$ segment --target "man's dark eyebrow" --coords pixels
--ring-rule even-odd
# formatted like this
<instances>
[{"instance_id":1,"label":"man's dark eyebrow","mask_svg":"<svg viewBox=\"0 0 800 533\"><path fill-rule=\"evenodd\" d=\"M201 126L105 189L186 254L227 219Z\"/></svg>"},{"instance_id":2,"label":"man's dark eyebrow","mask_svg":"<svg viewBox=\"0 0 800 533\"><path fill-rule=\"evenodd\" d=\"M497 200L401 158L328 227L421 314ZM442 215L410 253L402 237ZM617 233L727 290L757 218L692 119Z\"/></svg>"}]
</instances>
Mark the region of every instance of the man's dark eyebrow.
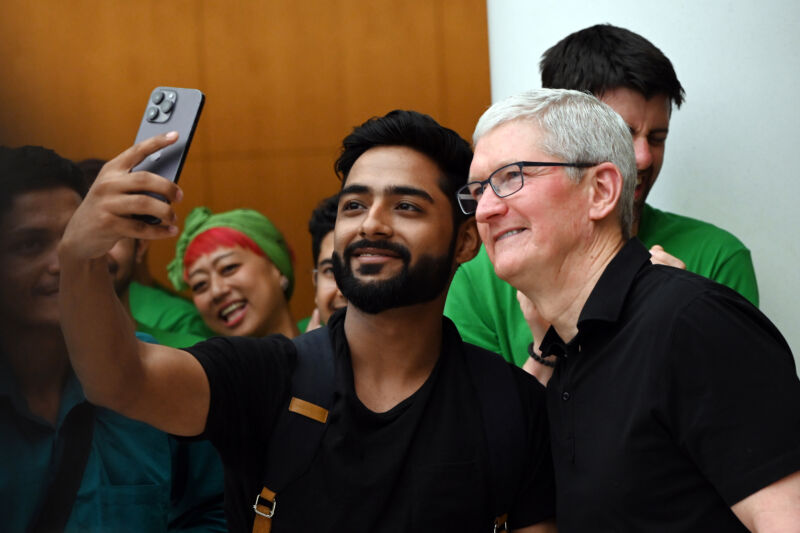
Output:
<instances>
[{"instance_id":1,"label":"man's dark eyebrow","mask_svg":"<svg viewBox=\"0 0 800 533\"><path fill-rule=\"evenodd\" d=\"M319 261L318 265L318 269L324 266L331 265L333 264L333 262L331 258L327 258L320 261Z\"/></svg>"},{"instance_id":2,"label":"man's dark eyebrow","mask_svg":"<svg viewBox=\"0 0 800 533\"><path fill-rule=\"evenodd\" d=\"M392 186L390 185L384 189L386 195L393 196L402 196L402 195L418 197L423 199L430 203L434 203L434 200L430 194L423 190L415 187L399 185ZM340 195L353 194L362 194L371 192L371 189L364 185L354 184L344 188L340 191Z\"/></svg>"},{"instance_id":3,"label":"man's dark eyebrow","mask_svg":"<svg viewBox=\"0 0 800 533\"><path fill-rule=\"evenodd\" d=\"M341 189L339 195L352 194L361 194L369 192L371 190L367 186L355 184L353 185L349 185Z\"/></svg>"},{"instance_id":4,"label":"man's dark eyebrow","mask_svg":"<svg viewBox=\"0 0 800 533\"><path fill-rule=\"evenodd\" d=\"M388 186L386 190L387 195L400 196L400 195L413 196L423 199L430 203L434 203L434 199L424 190L408 186Z\"/></svg>"}]
</instances>

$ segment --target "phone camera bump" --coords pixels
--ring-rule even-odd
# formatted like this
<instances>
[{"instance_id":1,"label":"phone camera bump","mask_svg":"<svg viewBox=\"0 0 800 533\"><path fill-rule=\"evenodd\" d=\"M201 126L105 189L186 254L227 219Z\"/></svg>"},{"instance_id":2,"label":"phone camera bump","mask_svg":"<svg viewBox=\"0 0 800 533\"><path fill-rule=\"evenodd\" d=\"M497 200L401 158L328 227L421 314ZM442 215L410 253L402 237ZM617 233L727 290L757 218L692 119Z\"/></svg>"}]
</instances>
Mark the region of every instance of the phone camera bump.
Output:
<instances>
[{"instance_id":1,"label":"phone camera bump","mask_svg":"<svg viewBox=\"0 0 800 533\"><path fill-rule=\"evenodd\" d=\"M153 91L151 95L149 106L146 111L145 119L151 123L162 124L169 121L175 109L178 95L176 91L165 88L160 88Z\"/></svg>"},{"instance_id":2,"label":"phone camera bump","mask_svg":"<svg viewBox=\"0 0 800 533\"><path fill-rule=\"evenodd\" d=\"M167 99L162 102L159 106L159 107L163 113L169 113L171 112L173 108L175 103L174 100L171 100Z\"/></svg>"},{"instance_id":3,"label":"phone camera bump","mask_svg":"<svg viewBox=\"0 0 800 533\"><path fill-rule=\"evenodd\" d=\"M146 117L147 121L152 122L156 121L158 119L160 112L159 113L159 108L154 106L148 108L146 113Z\"/></svg>"}]
</instances>

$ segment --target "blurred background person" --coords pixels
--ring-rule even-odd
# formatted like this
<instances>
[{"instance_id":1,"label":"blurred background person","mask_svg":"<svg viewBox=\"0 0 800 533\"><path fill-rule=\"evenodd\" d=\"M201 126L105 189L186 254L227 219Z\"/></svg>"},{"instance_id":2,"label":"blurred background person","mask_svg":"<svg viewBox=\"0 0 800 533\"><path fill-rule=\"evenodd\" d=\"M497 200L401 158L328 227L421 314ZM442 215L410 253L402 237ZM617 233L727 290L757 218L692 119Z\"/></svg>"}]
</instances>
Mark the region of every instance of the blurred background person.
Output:
<instances>
[{"instance_id":1,"label":"blurred background person","mask_svg":"<svg viewBox=\"0 0 800 533\"><path fill-rule=\"evenodd\" d=\"M302 331L309 331L328 323L329 318L334 311L346 307L347 301L338 288L333 273L332 255L333 251L333 232L338 210L338 193L321 201L313 211L308 226L309 232L311 236L312 256L314 267L312 274L315 307L310 317L300 321L299 326Z\"/></svg>"},{"instance_id":2,"label":"blurred background person","mask_svg":"<svg viewBox=\"0 0 800 533\"><path fill-rule=\"evenodd\" d=\"M279 333L291 338L300 334L290 310L289 302L294 286L294 277L291 252L281 232L261 213L250 209L237 209L216 214L206 207L192 209L186 220L184 230L177 241L175 257L168 266L169 279L177 290L190 289L194 303L207 326L219 335L229 335L258 337Z\"/></svg>"},{"instance_id":3,"label":"blurred background person","mask_svg":"<svg viewBox=\"0 0 800 533\"><path fill-rule=\"evenodd\" d=\"M210 443L178 441L160 430L89 403L72 369L60 327L59 292L60 267L57 251L64 229L88 189L85 177L77 165L38 145L13 149L0 147L0 247L0 455L0 513L3 517L3 531L226 531L222 503L222 464ZM136 336L149 342L154 339L138 332Z\"/></svg>"}]
</instances>

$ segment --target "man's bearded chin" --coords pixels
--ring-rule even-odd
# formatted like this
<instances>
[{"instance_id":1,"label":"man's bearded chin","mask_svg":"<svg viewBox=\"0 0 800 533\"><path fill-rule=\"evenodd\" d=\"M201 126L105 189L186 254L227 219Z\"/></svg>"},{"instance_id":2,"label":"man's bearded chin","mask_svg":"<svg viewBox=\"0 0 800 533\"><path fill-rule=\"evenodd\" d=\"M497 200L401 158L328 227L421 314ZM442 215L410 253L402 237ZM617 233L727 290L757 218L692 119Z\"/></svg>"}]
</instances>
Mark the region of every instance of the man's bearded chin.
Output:
<instances>
[{"instance_id":1,"label":"man's bearded chin","mask_svg":"<svg viewBox=\"0 0 800 533\"><path fill-rule=\"evenodd\" d=\"M437 257L426 254L421 256L414 266L410 266L410 252L404 246L386 241L370 241L362 240L348 246L344 251L344 259L335 251L332 256L333 270L338 287L350 304L368 314L376 314L385 310L428 302L439 296L447 289L451 275L454 253L454 242L446 255ZM389 279L373 281L364 281L357 279L351 267L353 252L359 248L379 248L391 250L398 253L404 265L401 272ZM384 265L366 265L358 270L361 275L378 273Z\"/></svg>"}]
</instances>

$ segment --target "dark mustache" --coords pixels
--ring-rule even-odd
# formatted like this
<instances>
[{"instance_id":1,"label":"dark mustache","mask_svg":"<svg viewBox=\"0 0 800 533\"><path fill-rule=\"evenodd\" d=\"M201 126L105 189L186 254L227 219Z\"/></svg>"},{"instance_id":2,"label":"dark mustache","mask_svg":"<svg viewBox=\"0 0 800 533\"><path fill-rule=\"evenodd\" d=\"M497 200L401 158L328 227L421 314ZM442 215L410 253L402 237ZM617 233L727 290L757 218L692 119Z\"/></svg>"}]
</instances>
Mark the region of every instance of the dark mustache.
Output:
<instances>
[{"instance_id":1,"label":"dark mustache","mask_svg":"<svg viewBox=\"0 0 800 533\"><path fill-rule=\"evenodd\" d=\"M384 240L370 241L372 240L362 239L347 246L344 251L344 256L346 260L350 259L355 251L360 248L368 248L383 249L395 252L407 263L410 259L410 253L407 248L399 244Z\"/></svg>"}]
</instances>

